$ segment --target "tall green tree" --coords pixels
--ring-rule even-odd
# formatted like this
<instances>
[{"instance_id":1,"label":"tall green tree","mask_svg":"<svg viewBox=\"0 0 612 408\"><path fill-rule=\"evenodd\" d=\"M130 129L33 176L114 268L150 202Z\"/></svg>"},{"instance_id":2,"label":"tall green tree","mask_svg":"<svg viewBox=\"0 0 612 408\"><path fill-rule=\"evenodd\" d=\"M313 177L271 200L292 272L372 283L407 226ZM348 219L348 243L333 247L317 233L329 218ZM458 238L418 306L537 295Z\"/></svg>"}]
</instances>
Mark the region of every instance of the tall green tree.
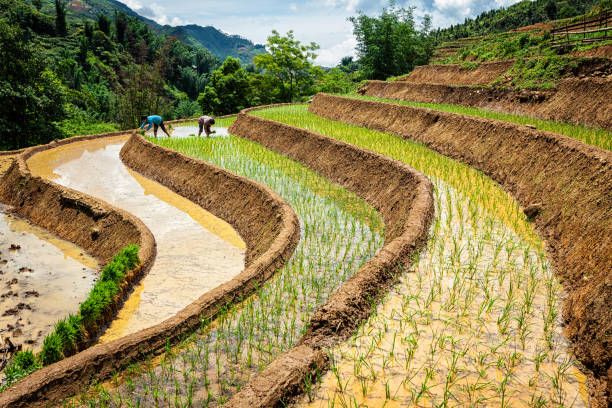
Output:
<instances>
[{"instance_id":1,"label":"tall green tree","mask_svg":"<svg viewBox=\"0 0 612 408\"><path fill-rule=\"evenodd\" d=\"M359 62L367 77L375 79L385 79L391 76L407 73L416 65L426 64L432 48L424 45L425 37L416 29L413 15L414 7L404 8L394 6L394 2L390 2L389 7L385 8L379 16L372 17L360 12L358 16L350 17L349 21L353 24L353 31L356 37ZM428 30L431 25L431 21L428 17L423 26Z\"/></svg>"},{"instance_id":2,"label":"tall green tree","mask_svg":"<svg viewBox=\"0 0 612 408\"><path fill-rule=\"evenodd\" d=\"M257 69L261 70L264 75L268 75L273 77L277 80L280 87L280 97L281 101L287 102L296 100L299 95L308 94L314 81L313 66L311 60L316 59L315 51L320 48L316 43L312 42L308 45L304 45L294 38L293 30L289 31L286 36L281 36L276 30L272 30L272 35L268 37L266 47L268 53L259 55L254 58L254 63Z\"/></svg>"},{"instance_id":3,"label":"tall green tree","mask_svg":"<svg viewBox=\"0 0 612 408\"><path fill-rule=\"evenodd\" d=\"M64 88L53 72L47 69L45 63L40 57L40 51L36 49L29 40L26 33L17 24L11 24L7 19L0 17L0 107L0 127L4 136L0 140L0 149L17 149L41 143L45 143L62 136L55 122L62 120L67 116L64 108Z\"/></svg>"},{"instance_id":4,"label":"tall green tree","mask_svg":"<svg viewBox=\"0 0 612 408\"><path fill-rule=\"evenodd\" d=\"M65 36L67 32L66 11L66 4L64 0L55 0L56 20L56 30L59 35Z\"/></svg>"},{"instance_id":5,"label":"tall green tree","mask_svg":"<svg viewBox=\"0 0 612 408\"><path fill-rule=\"evenodd\" d=\"M127 17L125 13L115 11L114 19L117 42L121 44L125 43L126 28L127 30L128 22Z\"/></svg>"},{"instance_id":6,"label":"tall green tree","mask_svg":"<svg viewBox=\"0 0 612 408\"><path fill-rule=\"evenodd\" d=\"M32 0L32 5L39 11L41 10L42 6L42 0Z\"/></svg>"},{"instance_id":7,"label":"tall green tree","mask_svg":"<svg viewBox=\"0 0 612 408\"><path fill-rule=\"evenodd\" d=\"M216 115L222 115L235 113L248 106L250 93L249 80L246 70L241 65L239 60L232 57L228 57L221 66L220 68L212 72L209 83L198 97L198 101L204 113Z\"/></svg>"}]
</instances>

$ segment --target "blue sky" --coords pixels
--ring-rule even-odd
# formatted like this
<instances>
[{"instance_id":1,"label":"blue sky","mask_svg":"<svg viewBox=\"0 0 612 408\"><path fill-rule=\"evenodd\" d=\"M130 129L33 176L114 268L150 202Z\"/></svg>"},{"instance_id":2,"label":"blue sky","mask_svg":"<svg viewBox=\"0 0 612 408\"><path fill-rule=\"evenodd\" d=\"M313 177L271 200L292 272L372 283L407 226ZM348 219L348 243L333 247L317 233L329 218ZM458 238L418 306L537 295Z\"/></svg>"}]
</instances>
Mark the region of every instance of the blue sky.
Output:
<instances>
[{"instance_id":1,"label":"blue sky","mask_svg":"<svg viewBox=\"0 0 612 408\"><path fill-rule=\"evenodd\" d=\"M186 24L211 25L227 33L240 35L257 43L264 43L273 28L284 34L292 28L298 40L307 43L314 41L321 46L316 63L326 66L336 65L343 56L354 55L355 40L352 34L352 24L346 20L360 10L368 14L378 14L383 7L388 6L388 0L329 0L249 1L227 0L222 2L205 0L119 0L139 13L156 21L161 24L180 25ZM400 0L395 3L400 6L416 6L415 15L417 19L425 13L432 14L434 27L445 27L476 15L483 11L513 4L519 0Z\"/></svg>"}]
</instances>

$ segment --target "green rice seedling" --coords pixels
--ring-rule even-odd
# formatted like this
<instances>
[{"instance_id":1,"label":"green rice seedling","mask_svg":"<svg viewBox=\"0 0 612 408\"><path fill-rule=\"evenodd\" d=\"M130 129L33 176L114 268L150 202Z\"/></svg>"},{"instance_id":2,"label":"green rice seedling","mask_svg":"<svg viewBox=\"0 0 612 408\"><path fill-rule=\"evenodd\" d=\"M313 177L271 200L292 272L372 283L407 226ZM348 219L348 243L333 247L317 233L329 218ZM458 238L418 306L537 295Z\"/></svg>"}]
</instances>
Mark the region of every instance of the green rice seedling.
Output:
<instances>
[{"instance_id":1,"label":"green rice seedling","mask_svg":"<svg viewBox=\"0 0 612 408\"><path fill-rule=\"evenodd\" d=\"M59 334L53 332L45 337L43 341L43 346L39 356L40 361L45 365L49 365L56 362L61 360L64 356L62 351L63 347L62 339Z\"/></svg>"},{"instance_id":2,"label":"green rice seedling","mask_svg":"<svg viewBox=\"0 0 612 408\"><path fill-rule=\"evenodd\" d=\"M3 383L0 387L0 391L4 391L9 386L43 366L41 362L31 350L24 350L16 353L12 358L3 371L4 376Z\"/></svg>"}]
</instances>

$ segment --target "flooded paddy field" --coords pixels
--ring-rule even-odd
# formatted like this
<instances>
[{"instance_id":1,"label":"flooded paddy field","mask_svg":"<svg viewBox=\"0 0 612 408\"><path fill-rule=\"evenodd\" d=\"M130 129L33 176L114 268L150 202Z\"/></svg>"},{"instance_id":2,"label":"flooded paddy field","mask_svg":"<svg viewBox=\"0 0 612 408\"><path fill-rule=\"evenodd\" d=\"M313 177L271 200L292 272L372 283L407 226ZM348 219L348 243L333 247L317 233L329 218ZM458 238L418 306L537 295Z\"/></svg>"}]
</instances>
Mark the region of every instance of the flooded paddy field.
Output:
<instances>
[{"instance_id":1,"label":"flooded paddy field","mask_svg":"<svg viewBox=\"0 0 612 408\"><path fill-rule=\"evenodd\" d=\"M44 337L52 331L55 323L70 313L76 313L81 302L86 299L91 289L97 280L99 266L96 260L87 254L80 248L10 213L10 208L0 205L0 338L7 339L16 346L20 345L25 349L40 351Z\"/></svg>"},{"instance_id":2,"label":"flooded paddy field","mask_svg":"<svg viewBox=\"0 0 612 408\"><path fill-rule=\"evenodd\" d=\"M173 315L207 291L231 279L243 269L245 244L231 226L193 203L162 186L130 170L121 163L119 153L128 136L120 136L69 144L34 155L28 162L33 174L48 178L57 183L94 196L131 213L143 221L153 234L157 244L157 255L153 267L134 290L117 317L101 338L99 342L106 342L158 323Z\"/></svg>"}]
</instances>

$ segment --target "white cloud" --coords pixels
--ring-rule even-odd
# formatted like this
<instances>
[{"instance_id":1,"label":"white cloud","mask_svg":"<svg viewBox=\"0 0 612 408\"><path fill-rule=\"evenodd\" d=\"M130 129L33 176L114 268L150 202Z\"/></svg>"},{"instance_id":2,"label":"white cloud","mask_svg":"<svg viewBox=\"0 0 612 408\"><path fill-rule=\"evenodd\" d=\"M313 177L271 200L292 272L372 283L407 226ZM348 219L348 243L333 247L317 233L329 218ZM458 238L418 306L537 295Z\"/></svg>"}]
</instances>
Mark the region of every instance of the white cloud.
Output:
<instances>
[{"instance_id":1,"label":"white cloud","mask_svg":"<svg viewBox=\"0 0 612 408\"><path fill-rule=\"evenodd\" d=\"M295 3L291 3L289 6L289 9L295 12L296 10L297 12L297 5Z\"/></svg>"},{"instance_id":2,"label":"white cloud","mask_svg":"<svg viewBox=\"0 0 612 408\"><path fill-rule=\"evenodd\" d=\"M146 6L145 6L138 0L123 0L122 2L136 12L144 16L153 20L161 25L168 25L175 26L187 24L187 22L176 16L169 16L167 13L165 8L157 3L152 3Z\"/></svg>"},{"instance_id":3,"label":"white cloud","mask_svg":"<svg viewBox=\"0 0 612 408\"><path fill-rule=\"evenodd\" d=\"M357 43L355 38L351 35L344 40L340 43L336 44L329 48L321 49L319 50L317 59L315 61L316 64L329 67L336 66L344 56L355 56L355 48Z\"/></svg>"}]
</instances>

